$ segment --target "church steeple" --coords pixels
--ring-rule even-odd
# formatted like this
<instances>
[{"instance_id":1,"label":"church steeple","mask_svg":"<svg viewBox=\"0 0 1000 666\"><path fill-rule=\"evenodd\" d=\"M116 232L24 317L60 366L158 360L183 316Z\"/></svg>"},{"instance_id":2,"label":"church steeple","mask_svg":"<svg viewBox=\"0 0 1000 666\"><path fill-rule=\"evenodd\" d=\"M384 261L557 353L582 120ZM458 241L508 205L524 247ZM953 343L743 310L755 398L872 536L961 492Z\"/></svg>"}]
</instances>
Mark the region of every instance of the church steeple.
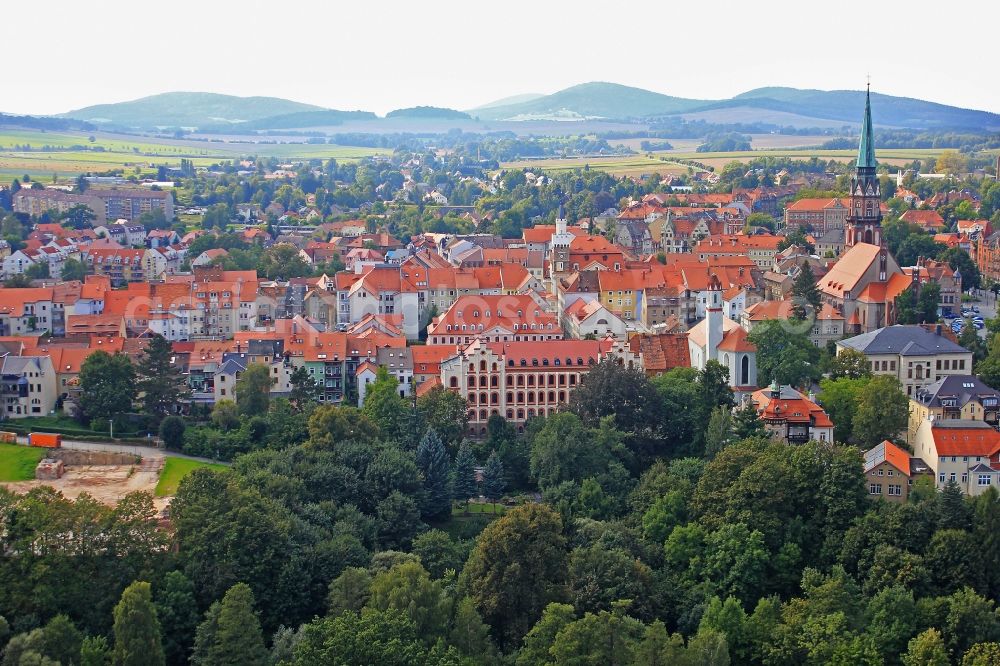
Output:
<instances>
[{"instance_id":1,"label":"church steeple","mask_svg":"<svg viewBox=\"0 0 1000 666\"><path fill-rule=\"evenodd\" d=\"M866 95L865 109L854 176L851 181L850 208L845 224L845 242L848 247L852 247L860 242L879 246L883 244L881 234L881 195L876 162L871 112L870 85Z\"/></svg>"},{"instance_id":2,"label":"church steeple","mask_svg":"<svg viewBox=\"0 0 1000 666\"><path fill-rule=\"evenodd\" d=\"M866 94L866 101L864 118L862 128L856 167L876 168L872 122L871 117L870 94L870 84Z\"/></svg>"}]
</instances>

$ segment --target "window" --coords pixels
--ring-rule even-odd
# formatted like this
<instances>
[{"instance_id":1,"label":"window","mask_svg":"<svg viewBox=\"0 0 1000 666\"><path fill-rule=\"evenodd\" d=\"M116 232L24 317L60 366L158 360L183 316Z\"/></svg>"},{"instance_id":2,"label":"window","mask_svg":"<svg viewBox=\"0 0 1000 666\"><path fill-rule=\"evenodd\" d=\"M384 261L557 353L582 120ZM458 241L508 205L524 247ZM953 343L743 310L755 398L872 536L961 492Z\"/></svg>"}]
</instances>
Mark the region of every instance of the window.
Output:
<instances>
[{"instance_id":1,"label":"window","mask_svg":"<svg viewBox=\"0 0 1000 666\"><path fill-rule=\"evenodd\" d=\"M870 484L869 491L870 495L880 495L882 490L881 485L873 483L874 484Z\"/></svg>"},{"instance_id":2,"label":"window","mask_svg":"<svg viewBox=\"0 0 1000 666\"><path fill-rule=\"evenodd\" d=\"M884 474L884 472L882 468L878 469L877 474L879 476L883 476Z\"/></svg>"},{"instance_id":3,"label":"window","mask_svg":"<svg viewBox=\"0 0 1000 666\"><path fill-rule=\"evenodd\" d=\"M939 472L939 483L943 484L945 481L945 473L941 472L940 474Z\"/></svg>"},{"instance_id":4,"label":"window","mask_svg":"<svg viewBox=\"0 0 1000 666\"><path fill-rule=\"evenodd\" d=\"M988 474L978 474L978 486L987 486L991 485L991 476Z\"/></svg>"},{"instance_id":5,"label":"window","mask_svg":"<svg viewBox=\"0 0 1000 666\"><path fill-rule=\"evenodd\" d=\"M889 485L887 494L890 496L901 496L901 485Z\"/></svg>"}]
</instances>

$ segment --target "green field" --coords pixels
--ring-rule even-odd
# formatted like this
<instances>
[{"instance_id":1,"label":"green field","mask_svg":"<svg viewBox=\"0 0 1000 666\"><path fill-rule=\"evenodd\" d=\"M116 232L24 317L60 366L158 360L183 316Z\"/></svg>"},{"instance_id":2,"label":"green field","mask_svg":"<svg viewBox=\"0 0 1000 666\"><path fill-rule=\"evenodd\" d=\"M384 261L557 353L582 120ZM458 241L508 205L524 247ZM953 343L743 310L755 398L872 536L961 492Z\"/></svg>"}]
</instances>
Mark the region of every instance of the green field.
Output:
<instances>
[{"instance_id":1,"label":"green field","mask_svg":"<svg viewBox=\"0 0 1000 666\"><path fill-rule=\"evenodd\" d=\"M0 444L0 482L7 482L31 480L35 478L35 468L40 460L44 457L47 451L46 449L34 448L9 444Z\"/></svg>"},{"instance_id":2,"label":"green field","mask_svg":"<svg viewBox=\"0 0 1000 666\"><path fill-rule=\"evenodd\" d=\"M223 161L252 156L282 159L323 159L354 160L378 154L392 154L388 149L322 144L288 143L265 143L245 141L202 141L186 139L165 139L117 134L0 129L0 181L28 174L34 179L48 184L54 174L61 180L73 179L77 174L122 169L129 175L138 168L140 174L155 173L157 166L178 166L181 159L190 159L197 166L208 166ZM26 145L32 146L30 151L16 149Z\"/></svg>"},{"instance_id":3,"label":"green field","mask_svg":"<svg viewBox=\"0 0 1000 666\"><path fill-rule=\"evenodd\" d=\"M180 458L167 457L154 494L159 497L170 496L175 494L182 479L196 469L205 468L217 470L225 470L227 465L207 463Z\"/></svg>"},{"instance_id":4,"label":"green field","mask_svg":"<svg viewBox=\"0 0 1000 666\"><path fill-rule=\"evenodd\" d=\"M815 157L824 160L847 162L854 160L857 155L857 150L828 150L776 148L761 150L726 152L709 152L699 153L694 151L678 152L670 151L639 155L603 157L556 158L535 160L525 160L503 163L501 168L522 168L552 172L563 172L588 167L619 176L625 175L632 176L656 173L685 173L689 166L669 160L693 160L713 168L717 171L730 162L735 161L745 162L762 157L783 157L805 160ZM878 161L894 166L901 166L915 160L938 156L945 149L887 149L875 151Z\"/></svg>"}]
</instances>

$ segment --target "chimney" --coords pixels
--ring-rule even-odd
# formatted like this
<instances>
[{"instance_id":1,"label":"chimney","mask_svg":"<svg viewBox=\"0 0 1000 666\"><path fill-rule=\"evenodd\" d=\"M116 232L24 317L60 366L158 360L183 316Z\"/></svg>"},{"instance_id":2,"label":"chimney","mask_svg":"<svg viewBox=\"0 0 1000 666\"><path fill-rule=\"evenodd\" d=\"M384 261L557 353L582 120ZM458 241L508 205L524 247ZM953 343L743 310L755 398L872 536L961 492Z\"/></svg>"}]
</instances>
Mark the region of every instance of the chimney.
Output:
<instances>
[{"instance_id":1,"label":"chimney","mask_svg":"<svg viewBox=\"0 0 1000 666\"><path fill-rule=\"evenodd\" d=\"M935 334L939 336L942 334L942 325L940 324L936 324L935 327Z\"/></svg>"}]
</instances>

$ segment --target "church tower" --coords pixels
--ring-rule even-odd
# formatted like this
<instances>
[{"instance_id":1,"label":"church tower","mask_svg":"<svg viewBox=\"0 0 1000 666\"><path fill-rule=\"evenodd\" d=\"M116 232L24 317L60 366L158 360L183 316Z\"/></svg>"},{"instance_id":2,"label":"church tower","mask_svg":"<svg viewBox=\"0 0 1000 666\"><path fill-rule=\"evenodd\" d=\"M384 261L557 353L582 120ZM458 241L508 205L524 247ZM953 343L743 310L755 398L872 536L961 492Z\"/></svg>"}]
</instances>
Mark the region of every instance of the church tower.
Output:
<instances>
[{"instance_id":1,"label":"church tower","mask_svg":"<svg viewBox=\"0 0 1000 666\"><path fill-rule=\"evenodd\" d=\"M560 203L558 215L555 226L555 233L551 236L549 259L549 267L553 293L558 293L557 286L557 277L570 271L569 261L571 244L574 237L568 230L568 226L564 211L564 205Z\"/></svg>"},{"instance_id":2,"label":"church tower","mask_svg":"<svg viewBox=\"0 0 1000 666\"><path fill-rule=\"evenodd\" d=\"M852 247L860 242L879 246L883 245L881 224L882 220L880 204L880 187L876 169L875 151L871 116L870 87L866 95L866 103L855 173L851 181L850 210L845 222L846 238L846 247Z\"/></svg>"}]
</instances>

